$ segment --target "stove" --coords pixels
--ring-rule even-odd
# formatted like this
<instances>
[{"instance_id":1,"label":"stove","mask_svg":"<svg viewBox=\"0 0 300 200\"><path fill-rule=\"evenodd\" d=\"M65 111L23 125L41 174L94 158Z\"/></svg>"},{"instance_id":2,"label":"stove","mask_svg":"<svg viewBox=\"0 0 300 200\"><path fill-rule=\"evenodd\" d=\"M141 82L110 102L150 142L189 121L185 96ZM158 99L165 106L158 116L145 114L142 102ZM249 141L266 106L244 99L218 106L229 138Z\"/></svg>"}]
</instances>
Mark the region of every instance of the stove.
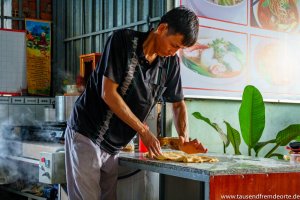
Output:
<instances>
[{"instance_id":1,"label":"stove","mask_svg":"<svg viewBox=\"0 0 300 200\"><path fill-rule=\"evenodd\" d=\"M10 126L8 125L1 127L1 132L0 132L3 139L17 141L37 141L41 142L60 143L64 143L64 135L66 127L66 122L45 122L36 126Z\"/></svg>"}]
</instances>

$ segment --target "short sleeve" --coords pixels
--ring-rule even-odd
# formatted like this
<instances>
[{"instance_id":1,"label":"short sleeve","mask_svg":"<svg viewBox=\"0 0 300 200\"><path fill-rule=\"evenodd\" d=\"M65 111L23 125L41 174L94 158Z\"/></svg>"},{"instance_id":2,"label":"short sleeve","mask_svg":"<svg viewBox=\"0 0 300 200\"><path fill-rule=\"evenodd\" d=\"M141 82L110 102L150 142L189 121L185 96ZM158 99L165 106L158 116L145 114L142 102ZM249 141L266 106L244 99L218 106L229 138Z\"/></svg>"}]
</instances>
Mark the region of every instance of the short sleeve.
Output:
<instances>
[{"instance_id":1,"label":"short sleeve","mask_svg":"<svg viewBox=\"0 0 300 200\"><path fill-rule=\"evenodd\" d=\"M110 79L119 84L122 82L122 78L125 72L126 68L126 57L127 53L126 42L124 35L121 31L117 32L114 32L108 39L103 52L102 57L103 67L105 68L104 72L104 76L108 77Z\"/></svg>"},{"instance_id":2,"label":"short sleeve","mask_svg":"<svg viewBox=\"0 0 300 200\"><path fill-rule=\"evenodd\" d=\"M167 70L167 76L166 85L165 83L166 88L165 92L163 94L163 100L167 102L178 102L183 100L184 98L182 88L181 78L179 60L178 56L173 57L169 57L166 63L165 63Z\"/></svg>"}]
</instances>

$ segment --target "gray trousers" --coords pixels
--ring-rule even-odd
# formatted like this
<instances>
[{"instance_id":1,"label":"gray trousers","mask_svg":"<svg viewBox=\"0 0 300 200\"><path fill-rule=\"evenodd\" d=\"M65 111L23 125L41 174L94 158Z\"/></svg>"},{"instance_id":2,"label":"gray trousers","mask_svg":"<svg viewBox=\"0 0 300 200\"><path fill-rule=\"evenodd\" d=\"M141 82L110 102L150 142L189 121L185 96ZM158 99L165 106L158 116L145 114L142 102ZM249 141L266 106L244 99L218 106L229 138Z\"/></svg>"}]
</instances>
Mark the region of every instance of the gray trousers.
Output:
<instances>
[{"instance_id":1,"label":"gray trousers","mask_svg":"<svg viewBox=\"0 0 300 200\"><path fill-rule=\"evenodd\" d=\"M102 150L88 138L68 127L67 128L65 134L65 156L66 172L68 196L70 200L117 200L116 191L118 171L118 155L110 155Z\"/></svg>"}]
</instances>

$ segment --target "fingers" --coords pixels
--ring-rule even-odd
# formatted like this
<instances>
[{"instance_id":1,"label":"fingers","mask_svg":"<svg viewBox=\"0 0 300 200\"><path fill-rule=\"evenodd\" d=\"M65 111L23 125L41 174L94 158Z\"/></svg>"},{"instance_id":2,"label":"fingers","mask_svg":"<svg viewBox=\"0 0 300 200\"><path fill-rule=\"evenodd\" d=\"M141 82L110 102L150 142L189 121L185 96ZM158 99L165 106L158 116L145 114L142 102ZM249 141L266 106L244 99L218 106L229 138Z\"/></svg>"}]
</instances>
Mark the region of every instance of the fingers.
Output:
<instances>
[{"instance_id":1,"label":"fingers","mask_svg":"<svg viewBox=\"0 0 300 200\"><path fill-rule=\"evenodd\" d=\"M185 143L185 138L183 136L179 136L179 140L181 146L182 145Z\"/></svg>"},{"instance_id":2,"label":"fingers","mask_svg":"<svg viewBox=\"0 0 300 200\"><path fill-rule=\"evenodd\" d=\"M151 158L152 158L156 156L158 156L162 154L160 148L160 146L150 146L148 149L150 159Z\"/></svg>"},{"instance_id":3,"label":"fingers","mask_svg":"<svg viewBox=\"0 0 300 200\"><path fill-rule=\"evenodd\" d=\"M158 139L148 130L149 131L145 138L144 137L145 142L144 143L147 148L149 153L149 157L152 158L154 157L152 156L158 156L162 154L161 152L160 143Z\"/></svg>"},{"instance_id":4,"label":"fingers","mask_svg":"<svg viewBox=\"0 0 300 200\"><path fill-rule=\"evenodd\" d=\"M149 154L149 158L153 159L151 158L153 158L153 154L151 150L149 148L148 152Z\"/></svg>"},{"instance_id":5,"label":"fingers","mask_svg":"<svg viewBox=\"0 0 300 200\"><path fill-rule=\"evenodd\" d=\"M156 139L156 141L155 141L153 146L151 146L151 149L153 153L157 156L161 155L161 150L159 141Z\"/></svg>"},{"instance_id":6,"label":"fingers","mask_svg":"<svg viewBox=\"0 0 300 200\"><path fill-rule=\"evenodd\" d=\"M155 154L153 155L157 156L161 155L161 153L160 149L154 148L151 149L151 151Z\"/></svg>"}]
</instances>

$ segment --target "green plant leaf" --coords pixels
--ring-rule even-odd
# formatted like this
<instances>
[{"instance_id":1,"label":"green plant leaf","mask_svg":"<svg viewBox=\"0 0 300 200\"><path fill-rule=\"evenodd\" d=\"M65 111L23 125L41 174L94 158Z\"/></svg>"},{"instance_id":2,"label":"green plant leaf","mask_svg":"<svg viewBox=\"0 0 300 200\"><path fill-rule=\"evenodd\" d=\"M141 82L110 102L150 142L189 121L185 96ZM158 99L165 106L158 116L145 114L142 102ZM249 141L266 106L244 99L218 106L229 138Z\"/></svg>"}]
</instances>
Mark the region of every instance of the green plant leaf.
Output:
<instances>
[{"instance_id":1,"label":"green plant leaf","mask_svg":"<svg viewBox=\"0 0 300 200\"><path fill-rule=\"evenodd\" d=\"M195 112L191 114L196 118L205 122L213 128L219 133L219 135L226 147L229 145L229 140L228 140L226 135L223 131L218 125L218 124L211 122L210 119L209 119L205 117L199 112Z\"/></svg>"},{"instance_id":2,"label":"green plant leaf","mask_svg":"<svg viewBox=\"0 0 300 200\"><path fill-rule=\"evenodd\" d=\"M229 140L233 146L234 150L236 155L241 155L241 153L239 149L239 147L241 143L241 139L240 134L236 129L232 128L232 127L228 122L224 121L225 125L226 123L227 131L227 135Z\"/></svg>"},{"instance_id":3,"label":"green plant leaf","mask_svg":"<svg viewBox=\"0 0 300 200\"><path fill-rule=\"evenodd\" d=\"M276 141L276 139L273 139L268 141L262 142L258 142L254 147L255 153L256 151L256 156L258 156L259 151L265 146L268 144L273 143L277 142Z\"/></svg>"},{"instance_id":4,"label":"green plant leaf","mask_svg":"<svg viewBox=\"0 0 300 200\"><path fill-rule=\"evenodd\" d=\"M286 128L282 130L279 132L278 133L276 137L276 143L281 146L285 146L286 145L291 141L295 139L300 136L300 124L293 124L291 125L290 125Z\"/></svg>"},{"instance_id":5,"label":"green plant leaf","mask_svg":"<svg viewBox=\"0 0 300 200\"><path fill-rule=\"evenodd\" d=\"M278 153L273 153L275 154L271 154L269 157L269 158L272 157L277 157L278 159L282 159L285 157L283 155Z\"/></svg>"},{"instance_id":6,"label":"green plant leaf","mask_svg":"<svg viewBox=\"0 0 300 200\"><path fill-rule=\"evenodd\" d=\"M254 147L261 137L265 126L265 107L262 96L258 89L251 85L247 85L244 90L242 99L242 103L239 110L239 119L242 136L245 142L248 146L250 153L250 149Z\"/></svg>"},{"instance_id":7,"label":"green plant leaf","mask_svg":"<svg viewBox=\"0 0 300 200\"><path fill-rule=\"evenodd\" d=\"M276 145L267 153L265 157L270 158L273 153L279 146L285 146L291 141L300 136L300 124L293 124L284 129L279 132L278 133L276 137Z\"/></svg>"}]
</instances>

